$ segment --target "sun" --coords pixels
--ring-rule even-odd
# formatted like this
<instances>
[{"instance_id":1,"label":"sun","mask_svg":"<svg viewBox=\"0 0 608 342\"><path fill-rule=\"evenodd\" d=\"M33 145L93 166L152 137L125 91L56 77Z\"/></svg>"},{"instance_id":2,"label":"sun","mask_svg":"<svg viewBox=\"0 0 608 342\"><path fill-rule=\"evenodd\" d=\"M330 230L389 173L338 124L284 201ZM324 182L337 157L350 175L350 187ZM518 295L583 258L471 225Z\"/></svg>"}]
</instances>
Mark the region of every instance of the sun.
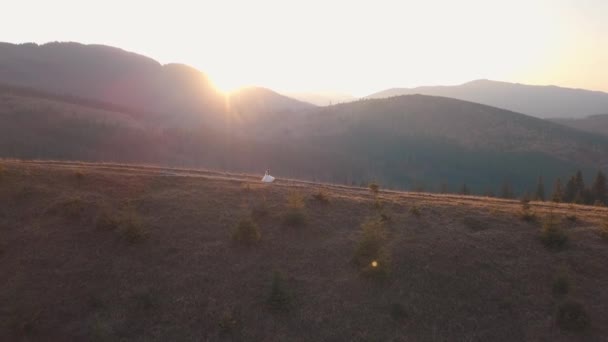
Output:
<instances>
[{"instance_id":1,"label":"sun","mask_svg":"<svg viewBox=\"0 0 608 342\"><path fill-rule=\"evenodd\" d=\"M212 73L209 75L212 83L215 89L220 92L224 94L228 94L244 86L241 81L238 77L233 77L229 74Z\"/></svg>"}]
</instances>

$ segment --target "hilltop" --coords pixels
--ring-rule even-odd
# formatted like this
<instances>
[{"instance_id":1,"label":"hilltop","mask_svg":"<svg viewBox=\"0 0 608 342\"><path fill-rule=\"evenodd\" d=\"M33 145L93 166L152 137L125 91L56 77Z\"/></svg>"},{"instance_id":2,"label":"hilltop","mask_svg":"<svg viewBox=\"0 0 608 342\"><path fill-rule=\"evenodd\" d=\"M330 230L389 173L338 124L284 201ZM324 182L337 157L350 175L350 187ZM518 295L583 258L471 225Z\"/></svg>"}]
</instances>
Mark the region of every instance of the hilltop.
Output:
<instances>
[{"instance_id":1,"label":"hilltop","mask_svg":"<svg viewBox=\"0 0 608 342\"><path fill-rule=\"evenodd\" d=\"M532 202L527 216L521 216L521 202L476 197L381 191L376 196L367 189L280 179L270 186L262 186L255 175L217 173L203 170L158 168L132 165L49 162L24 162L5 160L0 161L0 302L0 340L108 340L127 339L147 341L186 340L478 340L511 341L515 340L598 341L608 334L608 273L604 271L608 256L608 244L597 234L608 218L607 208ZM382 229L379 273L356 264L358 246L366 239L361 227L367 221ZM261 240L246 247L230 238L240 221L252 215ZM545 247L541 241L541 226L549 218L569 239L560 250ZM583 309L575 319L560 320L560 311ZM293 209L304 215L294 221Z\"/></svg>"}]
</instances>

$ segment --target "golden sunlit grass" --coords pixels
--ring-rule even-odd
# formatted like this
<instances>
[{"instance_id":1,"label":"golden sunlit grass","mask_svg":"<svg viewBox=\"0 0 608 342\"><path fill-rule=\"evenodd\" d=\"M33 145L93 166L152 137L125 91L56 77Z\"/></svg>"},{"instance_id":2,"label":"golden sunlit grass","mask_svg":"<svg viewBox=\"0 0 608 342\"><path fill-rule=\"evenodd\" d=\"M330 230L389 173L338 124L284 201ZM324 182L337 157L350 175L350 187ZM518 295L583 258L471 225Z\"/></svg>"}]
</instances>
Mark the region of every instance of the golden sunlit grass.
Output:
<instances>
[{"instance_id":1,"label":"golden sunlit grass","mask_svg":"<svg viewBox=\"0 0 608 342\"><path fill-rule=\"evenodd\" d=\"M305 206L305 202L304 198L301 193L293 191L288 194L287 201L287 210L284 215L283 218L284 223L289 226L304 226L307 222L307 216Z\"/></svg>"}]
</instances>

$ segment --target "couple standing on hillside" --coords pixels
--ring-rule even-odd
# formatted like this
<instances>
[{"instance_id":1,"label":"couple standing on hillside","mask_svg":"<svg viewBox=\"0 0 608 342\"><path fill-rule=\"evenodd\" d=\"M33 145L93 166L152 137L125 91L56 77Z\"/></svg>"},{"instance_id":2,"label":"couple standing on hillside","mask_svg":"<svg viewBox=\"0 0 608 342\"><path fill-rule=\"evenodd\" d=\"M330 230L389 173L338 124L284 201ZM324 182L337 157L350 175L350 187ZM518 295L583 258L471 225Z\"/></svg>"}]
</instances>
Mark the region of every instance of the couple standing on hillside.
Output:
<instances>
[{"instance_id":1,"label":"couple standing on hillside","mask_svg":"<svg viewBox=\"0 0 608 342\"><path fill-rule=\"evenodd\" d=\"M269 173L269 169L267 169L264 176L261 180L262 182L267 183L272 183L275 179L275 177L271 176Z\"/></svg>"}]
</instances>

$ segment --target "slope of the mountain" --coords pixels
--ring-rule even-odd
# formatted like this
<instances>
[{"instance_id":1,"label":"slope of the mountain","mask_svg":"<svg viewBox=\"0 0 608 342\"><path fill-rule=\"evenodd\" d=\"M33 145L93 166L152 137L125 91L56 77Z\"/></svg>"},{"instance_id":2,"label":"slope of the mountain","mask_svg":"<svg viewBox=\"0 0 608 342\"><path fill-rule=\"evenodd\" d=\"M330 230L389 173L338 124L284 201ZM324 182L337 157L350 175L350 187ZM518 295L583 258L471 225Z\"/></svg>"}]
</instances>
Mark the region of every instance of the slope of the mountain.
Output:
<instances>
[{"instance_id":1,"label":"slope of the mountain","mask_svg":"<svg viewBox=\"0 0 608 342\"><path fill-rule=\"evenodd\" d=\"M196 91L198 96L203 97L213 89L204 75L184 67L175 65L163 66L152 59L112 47L96 45L84 45L76 43L50 43L42 45L29 44L17 45L2 43L0 47L0 79L6 84L29 87L61 94L66 94L113 103L130 107L159 111L164 111L169 107L168 102L181 94L185 96L177 99L187 108L191 103L183 103L188 91L193 92L189 88L196 83L200 88Z\"/></svg>"},{"instance_id":2,"label":"slope of the mountain","mask_svg":"<svg viewBox=\"0 0 608 342\"><path fill-rule=\"evenodd\" d=\"M189 66L178 64L163 65L149 58L112 47L97 45L86 45L75 43L50 43L42 45L28 44L17 45L0 42L0 79L2 84L30 88L56 94L74 96L79 98L93 100L162 115L167 122L187 127L193 124L202 124L216 129L224 124L226 114L229 108L236 108L241 115L252 113L293 111L312 107L312 105L288 98L268 90L252 89L239 92L232 97L235 105L227 106L225 95L219 92L205 74Z\"/></svg>"},{"instance_id":3,"label":"slope of the mountain","mask_svg":"<svg viewBox=\"0 0 608 342\"><path fill-rule=\"evenodd\" d=\"M551 121L573 128L583 131L608 136L608 114L602 114L598 115L594 115L583 118L578 119L568 118L557 118L551 119Z\"/></svg>"},{"instance_id":4,"label":"slope of the mountain","mask_svg":"<svg viewBox=\"0 0 608 342\"><path fill-rule=\"evenodd\" d=\"M166 165L204 167L223 170L256 172L270 168L278 176L344 183L360 183L374 180L391 187L437 189L443 182L455 190L464 183L477 194L490 189L495 192L507 180L519 192L533 187L537 177L542 174L549 186L556 177L566 178L580 168L588 176L599 168L608 166L608 138L579 131L543 120L479 104L446 98L416 95L374 100L362 100L352 103L317 108L306 105L304 110L272 112L243 116L234 110L223 116L223 124L213 128L200 124L186 127L168 126L164 121L152 120L147 116L100 105L88 107L86 102L62 101L62 97L41 96L37 93L0 92L0 157L67 159L97 161L142 162ZM268 90L255 89L242 93L242 97L233 99L236 104L247 103L248 92L254 90L257 99Z\"/></svg>"},{"instance_id":5,"label":"slope of the mountain","mask_svg":"<svg viewBox=\"0 0 608 342\"><path fill-rule=\"evenodd\" d=\"M455 86L428 86L413 88L393 88L370 95L366 98L383 98L401 95L418 94L449 97L488 105L542 118L580 118L590 115L608 112L608 93L578 89L565 88L553 86L536 86L486 80L478 80Z\"/></svg>"},{"instance_id":6,"label":"slope of the mountain","mask_svg":"<svg viewBox=\"0 0 608 342\"><path fill-rule=\"evenodd\" d=\"M247 87L231 92L228 96L231 108L239 112L267 113L272 112L295 112L313 109L315 106L312 104L304 102L279 94L269 89L260 87Z\"/></svg>"},{"instance_id":7,"label":"slope of the mountain","mask_svg":"<svg viewBox=\"0 0 608 342\"><path fill-rule=\"evenodd\" d=\"M301 101L307 102L313 104L320 106L326 106L334 104L349 102L356 100L357 98L351 95L347 94L332 92L286 92L285 95Z\"/></svg>"},{"instance_id":8,"label":"slope of the mountain","mask_svg":"<svg viewBox=\"0 0 608 342\"><path fill-rule=\"evenodd\" d=\"M493 107L453 99L420 95L411 95L375 100L363 100L351 103L321 108L315 115L308 118L293 130L292 140L310 146L315 146L345 158L345 178L362 179L374 179L401 187L411 187L418 183L435 188L441 182L456 185L463 182L473 184L476 191L482 191L486 188L495 188L503 181L509 181L518 189L529 188L537 176L542 175L550 182L578 168L590 170L608 166L608 138L588 134L543 120Z\"/></svg>"}]
</instances>

